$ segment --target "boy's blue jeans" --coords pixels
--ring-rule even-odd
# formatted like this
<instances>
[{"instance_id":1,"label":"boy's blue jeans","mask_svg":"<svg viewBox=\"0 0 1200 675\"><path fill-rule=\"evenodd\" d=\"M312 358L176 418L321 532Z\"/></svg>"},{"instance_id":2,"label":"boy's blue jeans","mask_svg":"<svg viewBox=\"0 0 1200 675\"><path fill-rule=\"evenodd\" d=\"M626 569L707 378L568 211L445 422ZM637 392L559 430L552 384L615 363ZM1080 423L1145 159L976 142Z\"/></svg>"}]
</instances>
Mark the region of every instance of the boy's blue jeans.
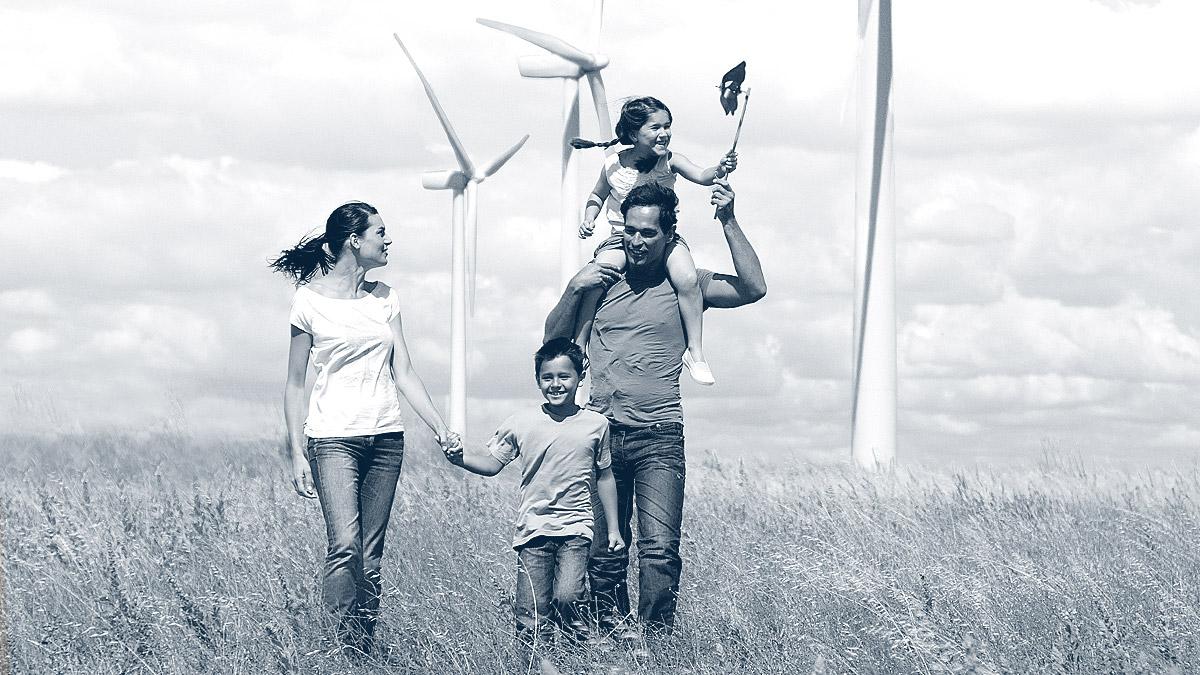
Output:
<instances>
[{"instance_id":1,"label":"boy's blue jeans","mask_svg":"<svg viewBox=\"0 0 1200 675\"><path fill-rule=\"evenodd\" d=\"M336 636L339 643L370 651L382 591L380 570L386 532L403 458L404 440L402 431L376 435L330 438L309 438L306 452L325 521L328 543L323 576L323 601L336 620Z\"/></svg>"},{"instance_id":2,"label":"boy's blue jeans","mask_svg":"<svg viewBox=\"0 0 1200 675\"><path fill-rule=\"evenodd\" d=\"M683 423L667 422L644 427L633 427L612 423L610 427L612 467L617 489L619 529L626 543L631 541L631 519L635 505L638 513L639 617L649 633L668 633L673 629L681 569L680 544L685 476ZM628 582L629 549L610 553L599 536L592 548L589 575L593 598L602 628L630 614ZM606 532L608 515L595 503L595 532Z\"/></svg>"},{"instance_id":3,"label":"boy's blue jeans","mask_svg":"<svg viewBox=\"0 0 1200 675\"><path fill-rule=\"evenodd\" d=\"M518 568L515 593L514 611L518 639L530 645L552 643L555 622L571 633L580 632L587 601L585 581L590 545L587 537L577 536L538 536L518 548Z\"/></svg>"}]
</instances>

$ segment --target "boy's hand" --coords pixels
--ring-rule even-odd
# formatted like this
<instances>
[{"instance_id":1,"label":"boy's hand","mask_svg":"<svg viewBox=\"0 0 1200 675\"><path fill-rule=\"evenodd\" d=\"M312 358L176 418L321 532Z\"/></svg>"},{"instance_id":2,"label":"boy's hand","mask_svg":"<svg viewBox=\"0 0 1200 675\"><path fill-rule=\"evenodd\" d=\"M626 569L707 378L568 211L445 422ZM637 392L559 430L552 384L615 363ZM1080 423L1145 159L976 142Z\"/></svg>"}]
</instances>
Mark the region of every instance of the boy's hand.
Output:
<instances>
[{"instance_id":1,"label":"boy's hand","mask_svg":"<svg viewBox=\"0 0 1200 675\"><path fill-rule=\"evenodd\" d=\"M456 432L447 432L439 436L439 443L444 454L451 463L460 464L463 454L463 450L461 438Z\"/></svg>"},{"instance_id":2,"label":"boy's hand","mask_svg":"<svg viewBox=\"0 0 1200 675\"><path fill-rule=\"evenodd\" d=\"M584 220L581 224L578 232L581 239L586 239L592 235L595 228L595 224L594 220Z\"/></svg>"},{"instance_id":3,"label":"boy's hand","mask_svg":"<svg viewBox=\"0 0 1200 675\"><path fill-rule=\"evenodd\" d=\"M610 552L617 552L623 550L625 547L625 543L619 531L613 530L608 532L608 543L607 550Z\"/></svg>"}]
</instances>

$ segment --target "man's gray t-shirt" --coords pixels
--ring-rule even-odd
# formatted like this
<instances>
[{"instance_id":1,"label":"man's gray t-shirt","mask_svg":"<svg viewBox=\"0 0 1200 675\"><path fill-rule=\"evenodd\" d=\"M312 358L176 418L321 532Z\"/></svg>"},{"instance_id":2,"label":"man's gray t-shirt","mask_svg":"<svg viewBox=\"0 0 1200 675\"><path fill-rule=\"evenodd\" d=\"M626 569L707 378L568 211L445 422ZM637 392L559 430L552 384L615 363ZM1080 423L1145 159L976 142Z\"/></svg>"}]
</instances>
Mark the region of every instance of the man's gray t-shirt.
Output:
<instances>
[{"instance_id":1,"label":"man's gray t-shirt","mask_svg":"<svg viewBox=\"0 0 1200 675\"><path fill-rule=\"evenodd\" d=\"M589 354L591 378L591 397L587 407L604 415L612 422L637 427L663 422L683 422L679 383L686 342L676 293L663 269L647 276L626 276L608 289L599 302L589 339ZM699 284L702 291L712 279L713 272L698 269Z\"/></svg>"}]
</instances>

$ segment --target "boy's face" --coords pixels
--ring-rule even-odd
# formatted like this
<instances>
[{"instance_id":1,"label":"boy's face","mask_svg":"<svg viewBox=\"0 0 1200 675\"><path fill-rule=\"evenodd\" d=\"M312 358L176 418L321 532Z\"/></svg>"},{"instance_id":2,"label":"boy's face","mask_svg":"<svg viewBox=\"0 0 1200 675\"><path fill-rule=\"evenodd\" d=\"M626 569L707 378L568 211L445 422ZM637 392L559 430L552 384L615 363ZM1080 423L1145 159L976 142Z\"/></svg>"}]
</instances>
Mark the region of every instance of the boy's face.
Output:
<instances>
[{"instance_id":1,"label":"boy's face","mask_svg":"<svg viewBox=\"0 0 1200 675\"><path fill-rule=\"evenodd\" d=\"M571 359L564 355L543 361L539 369L537 380L540 391L547 402L552 406L560 406L574 402L575 397L580 378Z\"/></svg>"}]
</instances>

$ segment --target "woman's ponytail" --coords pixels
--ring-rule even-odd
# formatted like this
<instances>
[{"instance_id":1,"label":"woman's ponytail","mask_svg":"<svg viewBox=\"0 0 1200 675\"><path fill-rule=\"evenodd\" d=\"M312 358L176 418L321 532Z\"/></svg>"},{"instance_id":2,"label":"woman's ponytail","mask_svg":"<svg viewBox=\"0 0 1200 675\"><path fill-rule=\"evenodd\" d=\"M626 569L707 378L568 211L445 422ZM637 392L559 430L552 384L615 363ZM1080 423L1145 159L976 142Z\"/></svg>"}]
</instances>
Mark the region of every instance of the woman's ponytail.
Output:
<instances>
[{"instance_id":1,"label":"woman's ponytail","mask_svg":"<svg viewBox=\"0 0 1200 675\"><path fill-rule=\"evenodd\" d=\"M295 247L282 251L280 255L269 263L270 267L275 271L290 277L299 285L307 283L316 273L318 269L322 272L328 272L334 261L334 257L326 248L326 236L324 232L302 239Z\"/></svg>"},{"instance_id":2,"label":"woman's ponytail","mask_svg":"<svg viewBox=\"0 0 1200 675\"><path fill-rule=\"evenodd\" d=\"M606 142L596 142L576 137L572 139L569 143L574 149L605 148L619 144L621 141L615 138Z\"/></svg>"}]
</instances>

